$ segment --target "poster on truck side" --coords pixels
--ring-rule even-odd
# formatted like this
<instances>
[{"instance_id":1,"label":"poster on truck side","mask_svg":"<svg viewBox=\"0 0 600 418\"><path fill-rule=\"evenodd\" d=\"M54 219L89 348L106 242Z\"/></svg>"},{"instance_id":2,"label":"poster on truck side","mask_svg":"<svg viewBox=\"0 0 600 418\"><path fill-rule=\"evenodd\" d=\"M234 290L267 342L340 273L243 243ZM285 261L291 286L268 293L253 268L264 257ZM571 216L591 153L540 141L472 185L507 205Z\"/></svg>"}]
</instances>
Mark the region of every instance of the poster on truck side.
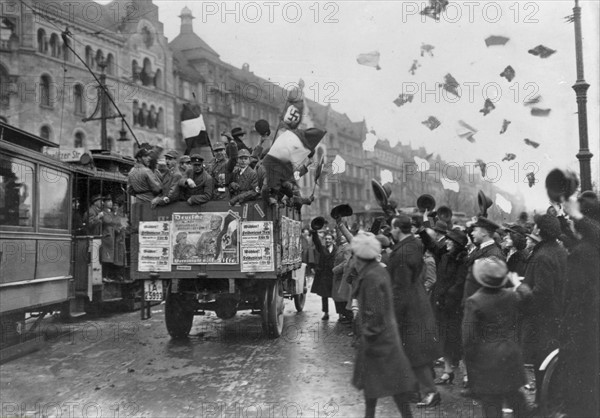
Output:
<instances>
[{"instance_id":1,"label":"poster on truck side","mask_svg":"<svg viewBox=\"0 0 600 418\"><path fill-rule=\"evenodd\" d=\"M281 231L282 253L281 257L282 261L282 264L285 265L289 264L290 260L290 247L289 245L290 241L289 228L291 219L284 216L281 220Z\"/></svg>"},{"instance_id":2,"label":"poster on truck side","mask_svg":"<svg viewBox=\"0 0 600 418\"><path fill-rule=\"evenodd\" d=\"M241 222L241 238L240 242L241 252L241 272L266 272L274 270L273 235L273 222L269 221L254 221L250 222Z\"/></svg>"},{"instance_id":3,"label":"poster on truck side","mask_svg":"<svg viewBox=\"0 0 600 418\"><path fill-rule=\"evenodd\" d=\"M238 227L240 219L232 212L205 212L203 213L173 213L172 218L171 240L172 250L172 264L176 265L211 264L221 264L230 265L239 263Z\"/></svg>"},{"instance_id":4,"label":"poster on truck side","mask_svg":"<svg viewBox=\"0 0 600 418\"><path fill-rule=\"evenodd\" d=\"M171 271L171 257L170 234L170 222L139 222L139 232L138 271L142 272L163 271Z\"/></svg>"}]
</instances>

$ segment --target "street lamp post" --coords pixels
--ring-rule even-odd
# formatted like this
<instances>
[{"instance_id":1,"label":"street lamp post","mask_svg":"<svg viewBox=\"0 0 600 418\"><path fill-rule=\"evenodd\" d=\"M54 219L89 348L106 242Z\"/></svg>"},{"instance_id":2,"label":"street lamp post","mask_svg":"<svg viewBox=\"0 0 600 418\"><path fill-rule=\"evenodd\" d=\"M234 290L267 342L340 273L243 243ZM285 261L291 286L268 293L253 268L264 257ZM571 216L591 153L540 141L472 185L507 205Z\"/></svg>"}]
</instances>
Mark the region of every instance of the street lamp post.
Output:
<instances>
[{"instance_id":1,"label":"street lamp post","mask_svg":"<svg viewBox=\"0 0 600 418\"><path fill-rule=\"evenodd\" d=\"M578 109L579 141L579 151L576 156L580 163L580 169L581 187L583 191L592 189L591 178L591 168L590 161L593 155L588 148L587 109L587 91L590 85L584 81L584 72L582 46L581 17L581 10L579 6L579 1L575 0L575 6L573 9L573 18L575 30L576 59L577 73L577 79L575 83L572 87L575 90Z\"/></svg>"}]
</instances>

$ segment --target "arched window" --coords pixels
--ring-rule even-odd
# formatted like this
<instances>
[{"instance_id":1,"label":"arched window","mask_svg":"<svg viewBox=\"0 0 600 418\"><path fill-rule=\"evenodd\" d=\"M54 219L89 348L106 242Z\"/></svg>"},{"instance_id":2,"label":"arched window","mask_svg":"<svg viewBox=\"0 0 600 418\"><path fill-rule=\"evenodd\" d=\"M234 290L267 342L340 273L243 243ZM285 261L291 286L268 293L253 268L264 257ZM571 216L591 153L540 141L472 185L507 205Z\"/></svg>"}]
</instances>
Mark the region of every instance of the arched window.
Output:
<instances>
[{"instance_id":1,"label":"arched window","mask_svg":"<svg viewBox=\"0 0 600 418\"><path fill-rule=\"evenodd\" d=\"M132 77L134 82L138 81L140 78L140 69L139 65L136 60L133 60L132 63Z\"/></svg>"},{"instance_id":2,"label":"arched window","mask_svg":"<svg viewBox=\"0 0 600 418\"><path fill-rule=\"evenodd\" d=\"M95 57L95 61L98 68L98 69L102 68L100 66L103 64L104 60L104 55L101 49L97 50Z\"/></svg>"},{"instance_id":3,"label":"arched window","mask_svg":"<svg viewBox=\"0 0 600 418\"><path fill-rule=\"evenodd\" d=\"M142 83L146 86L151 84L153 81L154 74L153 74L151 62L149 58L145 58L143 62L143 69L141 75L141 79Z\"/></svg>"},{"instance_id":4,"label":"arched window","mask_svg":"<svg viewBox=\"0 0 600 418\"><path fill-rule=\"evenodd\" d=\"M79 131L75 133L74 143L74 147L76 148L80 148L84 147L85 141L85 135L83 132Z\"/></svg>"},{"instance_id":5,"label":"arched window","mask_svg":"<svg viewBox=\"0 0 600 418\"><path fill-rule=\"evenodd\" d=\"M155 87L161 89L163 88L162 81L162 73L160 69L157 69L154 77L154 81L153 83Z\"/></svg>"},{"instance_id":6,"label":"arched window","mask_svg":"<svg viewBox=\"0 0 600 418\"><path fill-rule=\"evenodd\" d=\"M50 50L51 56L56 58L60 58L60 44L58 36L55 32L50 37Z\"/></svg>"},{"instance_id":7,"label":"arched window","mask_svg":"<svg viewBox=\"0 0 600 418\"><path fill-rule=\"evenodd\" d=\"M38 52L43 53L47 53L48 47L48 45L45 30L40 28L37 33L38 48Z\"/></svg>"},{"instance_id":8,"label":"arched window","mask_svg":"<svg viewBox=\"0 0 600 418\"><path fill-rule=\"evenodd\" d=\"M147 121L147 127L153 130L156 126L156 119L157 115L155 106L151 104L150 108Z\"/></svg>"},{"instance_id":9,"label":"arched window","mask_svg":"<svg viewBox=\"0 0 600 418\"><path fill-rule=\"evenodd\" d=\"M84 96L83 86L80 84L76 84L73 91L74 97L73 96L74 104L74 113L80 115L85 115L85 111L86 111L84 104L84 99L83 94Z\"/></svg>"},{"instance_id":10,"label":"arched window","mask_svg":"<svg viewBox=\"0 0 600 418\"><path fill-rule=\"evenodd\" d=\"M159 132L164 132L164 119L163 121L164 116L164 112L162 107L160 107L157 115L156 126L157 130L161 131Z\"/></svg>"},{"instance_id":11,"label":"arched window","mask_svg":"<svg viewBox=\"0 0 600 418\"><path fill-rule=\"evenodd\" d=\"M94 60L93 51L91 47L90 46L86 46L85 51L85 61L87 65L91 68L95 67L94 66Z\"/></svg>"},{"instance_id":12,"label":"arched window","mask_svg":"<svg viewBox=\"0 0 600 418\"><path fill-rule=\"evenodd\" d=\"M40 105L51 107L52 106L51 102L50 93L51 80L50 76L46 75L42 75L40 81Z\"/></svg>"},{"instance_id":13,"label":"arched window","mask_svg":"<svg viewBox=\"0 0 600 418\"><path fill-rule=\"evenodd\" d=\"M110 52L107 56L106 61L106 73L109 75L114 75L115 71L114 70L114 58L112 54Z\"/></svg>"},{"instance_id":14,"label":"arched window","mask_svg":"<svg viewBox=\"0 0 600 418\"><path fill-rule=\"evenodd\" d=\"M132 106L133 122L134 126L137 125L139 125L139 113L140 111L139 106L139 102L136 100L134 100Z\"/></svg>"},{"instance_id":15,"label":"arched window","mask_svg":"<svg viewBox=\"0 0 600 418\"><path fill-rule=\"evenodd\" d=\"M47 125L43 125L40 130L40 137L41 137L47 140L51 140L51 128Z\"/></svg>"}]
</instances>

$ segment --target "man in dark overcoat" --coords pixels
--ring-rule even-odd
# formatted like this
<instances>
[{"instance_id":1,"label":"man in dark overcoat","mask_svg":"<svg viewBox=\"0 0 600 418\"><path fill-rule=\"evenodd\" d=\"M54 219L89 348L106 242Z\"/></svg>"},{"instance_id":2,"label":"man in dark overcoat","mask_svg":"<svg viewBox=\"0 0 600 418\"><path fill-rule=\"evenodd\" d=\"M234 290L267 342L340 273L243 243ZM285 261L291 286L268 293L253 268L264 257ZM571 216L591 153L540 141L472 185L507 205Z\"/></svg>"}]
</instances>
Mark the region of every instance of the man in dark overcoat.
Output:
<instances>
[{"instance_id":1,"label":"man in dark overcoat","mask_svg":"<svg viewBox=\"0 0 600 418\"><path fill-rule=\"evenodd\" d=\"M425 396L422 402L418 403L417 407L425 407L434 406L440 403L441 399L433 381L431 370L434 361L442 355L441 346L437 332L435 319L429 299L422 284L419 279L423 268L423 247L420 241L411 233L412 223L410 218L405 214L393 219L391 232L396 243L389 258L388 271L391 277L396 317L400 331L400 336L404 349L423 392Z\"/></svg>"},{"instance_id":2,"label":"man in dark overcoat","mask_svg":"<svg viewBox=\"0 0 600 418\"><path fill-rule=\"evenodd\" d=\"M322 310L324 314L322 320L329 320L329 300L332 296L333 276L333 268L337 250L333 239L332 235L328 233L324 235L325 245L321 241L317 231L311 230L312 239L317 253L319 255L319 259L315 269L315 277L310 291L319 295L322 299Z\"/></svg>"},{"instance_id":3,"label":"man in dark overcoat","mask_svg":"<svg viewBox=\"0 0 600 418\"><path fill-rule=\"evenodd\" d=\"M558 332L562 310L562 295L567 263L567 251L556 241L561 233L560 224L556 216L545 214L534 218L542 241L535 246L530 257L527 262L524 282L532 289L532 298L523 314L522 320L521 339L526 363L533 363L536 382L536 387L541 388L543 373L539 371L539 367L550 352L558 347ZM536 390L536 399L539 403L540 390Z\"/></svg>"},{"instance_id":4,"label":"man in dark overcoat","mask_svg":"<svg viewBox=\"0 0 600 418\"><path fill-rule=\"evenodd\" d=\"M411 394L416 388L416 381L409 361L402 347L395 315L390 278L386 270L376 259L382 250L379 242L372 233L361 233L354 237L351 244L357 271L356 288L353 297L358 299L360 308L357 320L360 331L360 339L355 364L353 383L358 389L363 389L366 407L365 417L374 417L377 399L382 397L393 396L402 417L413 417L408 403Z\"/></svg>"},{"instance_id":5,"label":"man in dark overcoat","mask_svg":"<svg viewBox=\"0 0 600 418\"><path fill-rule=\"evenodd\" d=\"M229 201L230 205L240 204L250 200L252 200L259 196L258 192L256 191L258 184L257 173L250 165L250 154L247 150L243 149L239 151L238 160L238 165L233 171L231 177L231 181L229 185L230 195L234 197Z\"/></svg>"},{"instance_id":6,"label":"man in dark overcoat","mask_svg":"<svg viewBox=\"0 0 600 418\"><path fill-rule=\"evenodd\" d=\"M512 289L506 288L508 270L504 261L493 256L476 260L473 267L473 275L480 285L479 289L465 301L465 311L462 326L462 336L465 360L469 373L469 379L473 392L481 399L484 418L502 416L503 403L506 402L513 411L515 417L524 417L530 410L520 389L526 381L522 352L515 332L517 325L519 308L524 305L532 293L527 285L521 285L517 279L511 278Z\"/></svg>"},{"instance_id":7,"label":"man in dark overcoat","mask_svg":"<svg viewBox=\"0 0 600 418\"><path fill-rule=\"evenodd\" d=\"M569 254L564 289L563 310L564 314L560 328L559 370L565 372L559 374L562 395L565 408L562 412L566 413L568 417L600 417L600 378L599 374L600 364L600 301L598 297L600 269L600 205L596 196L586 191L578 201L574 196L564 204L564 210L574 222L574 230L580 239L571 250Z\"/></svg>"}]
</instances>

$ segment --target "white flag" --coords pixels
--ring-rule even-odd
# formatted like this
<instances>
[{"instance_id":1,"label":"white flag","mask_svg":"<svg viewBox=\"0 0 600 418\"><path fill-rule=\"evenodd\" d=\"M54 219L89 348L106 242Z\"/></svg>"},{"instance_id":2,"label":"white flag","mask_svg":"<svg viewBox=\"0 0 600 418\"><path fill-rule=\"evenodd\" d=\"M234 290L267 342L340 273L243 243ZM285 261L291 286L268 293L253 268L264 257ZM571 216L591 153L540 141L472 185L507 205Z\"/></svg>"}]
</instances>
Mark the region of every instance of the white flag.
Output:
<instances>
[{"instance_id":1,"label":"white flag","mask_svg":"<svg viewBox=\"0 0 600 418\"><path fill-rule=\"evenodd\" d=\"M333 161L332 164L332 170L334 174L340 174L345 172L346 170L346 163L344 159L339 155L337 155Z\"/></svg>"},{"instance_id":2,"label":"white flag","mask_svg":"<svg viewBox=\"0 0 600 418\"><path fill-rule=\"evenodd\" d=\"M453 191L457 193L459 192L460 188L458 182L453 181L446 179L443 175L441 178L441 182L444 189Z\"/></svg>"},{"instance_id":3,"label":"white flag","mask_svg":"<svg viewBox=\"0 0 600 418\"><path fill-rule=\"evenodd\" d=\"M511 202L499 194L497 194L495 204L499 207L505 212L509 214L512 212L512 206Z\"/></svg>"},{"instance_id":4,"label":"white flag","mask_svg":"<svg viewBox=\"0 0 600 418\"><path fill-rule=\"evenodd\" d=\"M380 174L381 178L381 183L382 185L388 183L393 183L393 175L391 171L386 169L384 170L382 170Z\"/></svg>"},{"instance_id":5,"label":"white flag","mask_svg":"<svg viewBox=\"0 0 600 418\"><path fill-rule=\"evenodd\" d=\"M373 152L378 139L376 135L372 132L368 132L366 135L366 139L363 143L363 150Z\"/></svg>"}]
</instances>

